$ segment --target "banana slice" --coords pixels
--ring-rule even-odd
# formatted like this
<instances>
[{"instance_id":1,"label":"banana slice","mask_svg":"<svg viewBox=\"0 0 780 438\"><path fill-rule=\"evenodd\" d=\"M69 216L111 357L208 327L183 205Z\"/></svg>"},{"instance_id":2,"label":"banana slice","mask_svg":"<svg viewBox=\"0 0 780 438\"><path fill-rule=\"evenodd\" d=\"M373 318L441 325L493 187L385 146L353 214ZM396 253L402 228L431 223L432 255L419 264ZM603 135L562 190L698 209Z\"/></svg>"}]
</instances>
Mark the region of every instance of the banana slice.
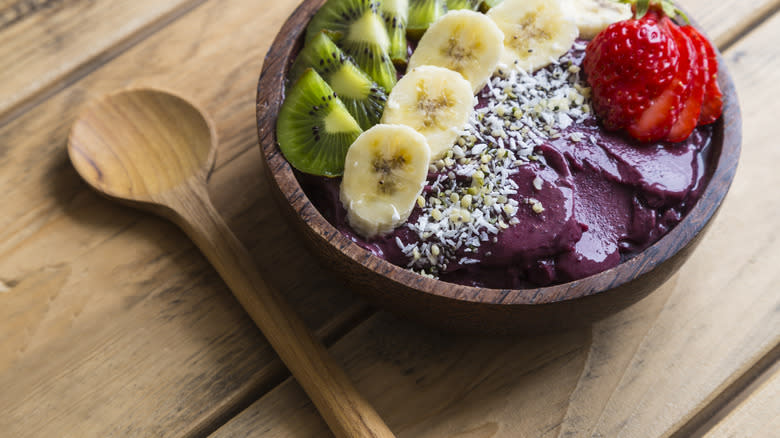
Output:
<instances>
[{"instance_id":1,"label":"banana slice","mask_svg":"<svg viewBox=\"0 0 780 438\"><path fill-rule=\"evenodd\" d=\"M491 9L486 15L495 21L504 34L504 54L500 62L510 67L515 66L530 73L555 61L570 49L578 35L578 28L572 19L564 14L561 0L506 0Z\"/></svg>"},{"instance_id":2,"label":"banana slice","mask_svg":"<svg viewBox=\"0 0 780 438\"><path fill-rule=\"evenodd\" d=\"M619 3L613 0L564 0L563 5L564 14L571 18L576 24L579 30L580 37L590 40L609 25L615 22L629 19L632 15L631 6L627 3Z\"/></svg>"},{"instance_id":3,"label":"banana slice","mask_svg":"<svg viewBox=\"0 0 780 438\"><path fill-rule=\"evenodd\" d=\"M411 70L401 78L391 92L381 120L384 124L399 124L409 126L423 135L426 139L431 151L431 159L434 160L442 157L453 144L458 134L464 127L473 108L472 85L457 72L441 67L426 65Z\"/></svg>"},{"instance_id":4,"label":"banana slice","mask_svg":"<svg viewBox=\"0 0 780 438\"><path fill-rule=\"evenodd\" d=\"M430 150L424 136L411 128L403 125L387 125L379 124L362 133L349 148L346 157L345 167L340 192L341 201L347 211L347 219L352 228L366 239L389 232L407 220L425 184L430 157Z\"/></svg>"},{"instance_id":5,"label":"banana slice","mask_svg":"<svg viewBox=\"0 0 780 438\"><path fill-rule=\"evenodd\" d=\"M409 69L424 65L434 65L456 71L471 83L473 92L476 93L482 89L494 71L502 53L504 36L493 20L480 13L469 10L455 10L447 13L430 27L422 37L409 62Z\"/></svg>"}]
</instances>

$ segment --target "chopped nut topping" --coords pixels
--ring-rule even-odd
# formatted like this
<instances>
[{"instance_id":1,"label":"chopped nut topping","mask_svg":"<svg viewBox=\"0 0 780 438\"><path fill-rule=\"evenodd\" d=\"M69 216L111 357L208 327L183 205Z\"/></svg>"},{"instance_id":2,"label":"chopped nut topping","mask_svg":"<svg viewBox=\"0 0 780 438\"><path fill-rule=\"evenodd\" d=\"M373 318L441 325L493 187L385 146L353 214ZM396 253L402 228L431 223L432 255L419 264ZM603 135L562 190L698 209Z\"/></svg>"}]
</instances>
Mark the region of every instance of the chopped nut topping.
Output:
<instances>
[{"instance_id":1,"label":"chopped nut topping","mask_svg":"<svg viewBox=\"0 0 780 438\"><path fill-rule=\"evenodd\" d=\"M521 222L516 216L521 203L527 203L537 215L545 211L540 200L520 198L518 185L512 178L519 168L533 162L545 164L544 157L534 153L535 148L552 138L557 138L574 123L581 123L591 110L589 105L590 89L579 76L580 70L566 55L556 64L530 75L521 71L501 72L490 80L480 96L485 105L473 112L467 125L445 157L431 164L430 173L435 174L417 204L421 211L417 219L405 224L420 240L412 243L396 242L402 251L409 257L408 267L416 272L435 277L451 263L464 264L480 263L478 250L484 242L498 242L497 234ZM531 184L536 191L543 190L543 180L537 176ZM577 143L585 138L573 132L567 137ZM584 51L584 44L575 43L576 49Z\"/></svg>"}]
</instances>

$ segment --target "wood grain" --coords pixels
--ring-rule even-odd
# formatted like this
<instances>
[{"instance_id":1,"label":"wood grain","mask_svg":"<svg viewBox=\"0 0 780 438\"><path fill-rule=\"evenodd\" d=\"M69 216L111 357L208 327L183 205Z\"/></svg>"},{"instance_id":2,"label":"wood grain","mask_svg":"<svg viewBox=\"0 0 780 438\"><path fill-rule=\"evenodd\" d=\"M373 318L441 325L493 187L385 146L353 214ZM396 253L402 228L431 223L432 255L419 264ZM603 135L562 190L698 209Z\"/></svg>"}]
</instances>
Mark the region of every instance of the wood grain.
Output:
<instances>
[{"instance_id":1,"label":"wood grain","mask_svg":"<svg viewBox=\"0 0 780 438\"><path fill-rule=\"evenodd\" d=\"M766 42L780 38L780 15L776 15L729 49L724 57L735 77L744 113L745 147L733 188L709 234L676 277L651 296L619 314L595 325L589 332L573 332L536 339L470 339L441 337L380 314L336 344L333 352L346 363L352 376L362 371L357 388L371 399L399 436L477 436L482 437L553 436L671 436L696 419L700 412L712 412L719 395L780 345L780 297L777 293L779 254L776 221L780 214L780 196L765 189L780 184L774 163L780 158L775 139L779 132L773 117L780 109L775 97L780 90L774 74L780 66L777 47L768 52ZM252 436L257 427L272 425L262 436L283 436L293 429L297 436L321 436L322 427L293 385L282 385L217 431L215 437Z\"/></svg>"},{"instance_id":2,"label":"wood grain","mask_svg":"<svg viewBox=\"0 0 780 438\"><path fill-rule=\"evenodd\" d=\"M20 306L7 312L26 315L6 331L22 334L23 341L4 349L0 403L4 411L0 429L15 436L104 435L178 435L211 429L211 424L247 404L286 376L271 350L217 277L181 232L160 220L113 205L93 194L79 179L66 159L64 139L77 110L89 98L142 79L181 87L205 102L218 121L222 145L248 157L240 160L220 152L210 186L220 209L252 251L254 261L271 275L266 278L290 296L308 324L330 338L352 325L366 309L314 264L281 219L262 185L253 114L254 89L267 43L278 30L267 23L281 22L295 5L282 3L270 7L254 3L255 10L240 1L211 4L112 62L110 67L1 129L3 138L13 138L13 148L2 150L0 177L4 201L18 201L17 207L4 210L0 252L0 278L9 290L0 297L4 301L30 290L31 282L59 269L46 294L55 298L29 311ZM231 80L216 85L210 80L215 74ZM290 242L284 248L274 242ZM12 302L29 302L20 297Z\"/></svg>"},{"instance_id":3,"label":"wood grain","mask_svg":"<svg viewBox=\"0 0 780 438\"><path fill-rule=\"evenodd\" d=\"M686 0L679 2L706 31L709 36L721 50L729 47L741 36L752 29L760 22L775 13L780 7L780 0L760 0L753 2L749 5L743 3L738 5L727 2L713 2L709 0Z\"/></svg>"},{"instance_id":4,"label":"wood grain","mask_svg":"<svg viewBox=\"0 0 780 438\"><path fill-rule=\"evenodd\" d=\"M780 428L780 362L763 378L751 387L751 391L726 417L721 419L705 436L709 438L754 437L770 437L776 435Z\"/></svg>"},{"instance_id":5,"label":"wood grain","mask_svg":"<svg viewBox=\"0 0 780 438\"><path fill-rule=\"evenodd\" d=\"M0 57L3 61L0 67L0 126L31 106L82 77L201 3L204 0L145 0L110 2L100 2L81 0L7 0L0 3Z\"/></svg>"},{"instance_id":6,"label":"wood grain","mask_svg":"<svg viewBox=\"0 0 780 438\"><path fill-rule=\"evenodd\" d=\"M238 301L309 396L336 436L346 438L381 437L392 438L392 434L370 405L358 393L341 367L335 362L284 298L264 280L248 251L235 236L214 207L207 192L206 179L213 166L217 143L216 131L209 117L182 97L162 90L143 88L118 92L92 103L79 116L68 137L68 155L76 170L88 184L109 198L155 213L176 223L196 244L229 287Z\"/></svg>"},{"instance_id":7,"label":"wood grain","mask_svg":"<svg viewBox=\"0 0 780 438\"><path fill-rule=\"evenodd\" d=\"M277 359L224 285L182 233L162 220L114 205L95 195L80 181L64 155L65 138L78 108L90 99L129 85L150 85L174 89L194 98L215 117L221 143L209 188L213 200L272 284L285 293L308 324L332 342L366 316L366 307L314 261L278 213L262 173L254 115L255 87L263 58L274 36L297 2L209 1L126 51L60 91L0 129L0 188L0 312L9 318L0 318L0 430L9 436L203 436L266 393L261 406L289 404L291 411L249 409L244 415L292 412L303 416L276 418L257 428L234 429L240 437L285 431L323 433L325 426L317 416L300 409L308 400L292 381L285 382L281 391L268 392L287 376ZM698 317L672 339L706 340L697 357L711 358L711 346L724 371L697 377L714 381L750 362L764 346L776 342L775 315L765 312L772 306L777 256L772 244L776 236L771 217L779 212L775 192L758 188L777 185L771 166L773 133L761 130L772 123L773 88L765 88L774 71L766 66L767 51L756 44L729 61L732 70L742 70L738 85L741 100L752 111L746 121L746 154L728 205L741 201L723 213L706 241L678 278L688 286L659 292L620 315L637 310L642 317L621 317L592 344L588 332L543 337L534 345L509 341L484 346L485 358L458 349L457 342L480 345L485 341L453 338L435 362L423 346L437 346L441 336L385 316L353 348L349 370L361 367L357 360L375 358L391 374L379 376L386 387L401 382L406 390L369 396L374 405L400 411L393 416L395 424L417 423L420 416L430 416L426 427L457 426L473 436L488 435L504 417L482 424L468 416L468 407L457 397L477 389L497 368L510 367L518 373L496 375L494 386L524 382L506 391L512 394L533 387L542 400L504 407L506 417L553 427L565 414L568 392L573 387L588 388L580 379L592 378L596 389L604 375L624 385L639 373L660 374L670 367L687 367L694 377L700 369L687 363L656 359L652 348L637 357L646 330L656 339L670 334L655 327L655 312L666 312L674 330L692 313ZM712 22L735 19L755 11L755 2L728 2L728 16L712 17ZM431 388L412 414L406 419L405 403L418 397L417 384ZM604 390L596 404L620 403L622 391ZM617 356L642 368L630 372L610 359ZM586 391L573 414L589 409ZM688 9L697 18L711 7L710 2L700 2L702 10ZM374 374L369 370L361 372L361 391ZM464 422L440 412L464 412ZM480 391L475 400L491 402L490 395ZM669 393L649 391L645 397L665 397ZM533 410L538 402L559 410ZM475 371L467 364L473 360L485 366ZM725 321L729 323L713 333L711 325ZM727 344L719 348L715 339L722 335ZM554 384L566 378L563 392ZM415 369L404 366L411 356ZM583 370L585 360L595 364Z\"/></svg>"},{"instance_id":8,"label":"wood grain","mask_svg":"<svg viewBox=\"0 0 780 438\"><path fill-rule=\"evenodd\" d=\"M449 335L419 327L382 313L351 333L334 347L333 352L361 376L356 383L379 409L399 436L467 437L555 437L567 412L567 401L582 383L583 369L591 366L596 373L606 368L619 370L629 361L635 350L624 333L640 337L646 333L669 296L668 288L620 314L601 323L594 333L581 330L526 339L516 337L494 338ZM238 436L301 437L322 437L323 429L310 406L301 404L301 391L287 381L217 431L211 438ZM358 351L353 344L371 338L373 343ZM611 386L609 380L593 378L593 385ZM261 425L267 429L261 434L251 433ZM590 354L594 346L598 354Z\"/></svg>"}]
</instances>

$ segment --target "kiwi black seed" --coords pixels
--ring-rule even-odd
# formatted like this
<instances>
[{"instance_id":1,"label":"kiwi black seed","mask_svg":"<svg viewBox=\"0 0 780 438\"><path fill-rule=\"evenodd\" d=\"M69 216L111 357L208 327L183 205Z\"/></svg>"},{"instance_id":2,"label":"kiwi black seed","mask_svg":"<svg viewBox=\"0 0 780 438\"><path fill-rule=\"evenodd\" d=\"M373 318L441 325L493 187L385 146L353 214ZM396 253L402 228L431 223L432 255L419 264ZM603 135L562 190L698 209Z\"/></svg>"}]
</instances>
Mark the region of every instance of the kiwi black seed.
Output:
<instances>
[{"instance_id":1,"label":"kiwi black seed","mask_svg":"<svg viewBox=\"0 0 780 438\"><path fill-rule=\"evenodd\" d=\"M406 66L408 59L408 52L406 34L408 20L409 0L382 0L380 8L380 13L384 21L390 40L389 56L392 62L397 65Z\"/></svg>"},{"instance_id":2,"label":"kiwi black seed","mask_svg":"<svg viewBox=\"0 0 780 438\"><path fill-rule=\"evenodd\" d=\"M448 10L459 10L466 9L470 10L475 11L479 10L482 0L447 0L447 6Z\"/></svg>"},{"instance_id":3,"label":"kiwi black seed","mask_svg":"<svg viewBox=\"0 0 780 438\"><path fill-rule=\"evenodd\" d=\"M276 134L279 146L287 161L295 168L306 173L331 177L340 176L343 172L346 154L349 147L362 132L361 128L335 93L314 69L306 69L288 91L277 118Z\"/></svg>"},{"instance_id":4,"label":"kiwi black seed","mask_svg":"<svg viewBox=\"0 0 780 438\"><path fill-rule=\"evenodd\" d=\"M317 12L312 19L307 29L307 41L311 40L324 30L342 50L354 60L359 67L388 92L392 89L397 80L395 67L390 59L388 52L390 45L389 37L383 21L378 12L379 2L375 0L328 0Z\"/></svg>"},{"instance_id":5,"label":"kiwi black seed","mask_svg":"<svg viewBox=\"0 0 780 438\"><path fill-rule=\"evenodd\" d=\"M430 25L436 21L447 12L446 0L409 0L409 13L408 18L407 33L409 37L416 40L420 38Z\"/></svg>"},{"instance_id":6,"label":"kiwi black seed","mask_svg":"<svg viewBox=\"0 0 780 438\"><path fill-rule=\"evenodd\" d=\"M377 84L350 59L330 38L325 32L321 32L306 44L297 57L291 68L289 78L292 83L308 68L315 69L334 91L350 113L364 130L379 123L387 100L387 95L383 88Z\"/></svg>"},{"instance_id":7,"label":"kiwi black seed","mask_svg":"<svg viewBox=\"0 0 780 438\"><path fill-rule=\"evenodd\" d=\"M486 12L492 8L503 2L503 0L483 0L480 6L480 8L482 12Z\"/></svg>"}]
</instances>

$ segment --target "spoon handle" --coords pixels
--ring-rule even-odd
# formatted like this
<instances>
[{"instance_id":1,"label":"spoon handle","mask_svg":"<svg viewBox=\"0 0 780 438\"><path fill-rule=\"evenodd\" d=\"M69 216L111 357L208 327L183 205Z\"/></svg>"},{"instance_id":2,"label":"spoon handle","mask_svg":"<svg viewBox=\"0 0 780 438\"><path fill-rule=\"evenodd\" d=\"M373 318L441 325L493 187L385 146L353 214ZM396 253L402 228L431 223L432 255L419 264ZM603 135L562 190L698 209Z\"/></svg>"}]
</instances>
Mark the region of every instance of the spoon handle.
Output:
<instances>
[{"instance_id":1,"label":"spoon handle","mask_svg":"<svg viewBox=\"0 0 780 438\"><path fill-rule=\"evenodd\" d=\"M194 183L184 186L164 202L172 211L174 220L192 239L219 273L240 303L263 333L271 345L313 402L333 432L338 437L395 437L370 404L359 394L341 367L330 357L325 348L313 335L285 299L263 280L249 253L232 232L211 203L205 185Z\"/></svg>"}]
</instances>

